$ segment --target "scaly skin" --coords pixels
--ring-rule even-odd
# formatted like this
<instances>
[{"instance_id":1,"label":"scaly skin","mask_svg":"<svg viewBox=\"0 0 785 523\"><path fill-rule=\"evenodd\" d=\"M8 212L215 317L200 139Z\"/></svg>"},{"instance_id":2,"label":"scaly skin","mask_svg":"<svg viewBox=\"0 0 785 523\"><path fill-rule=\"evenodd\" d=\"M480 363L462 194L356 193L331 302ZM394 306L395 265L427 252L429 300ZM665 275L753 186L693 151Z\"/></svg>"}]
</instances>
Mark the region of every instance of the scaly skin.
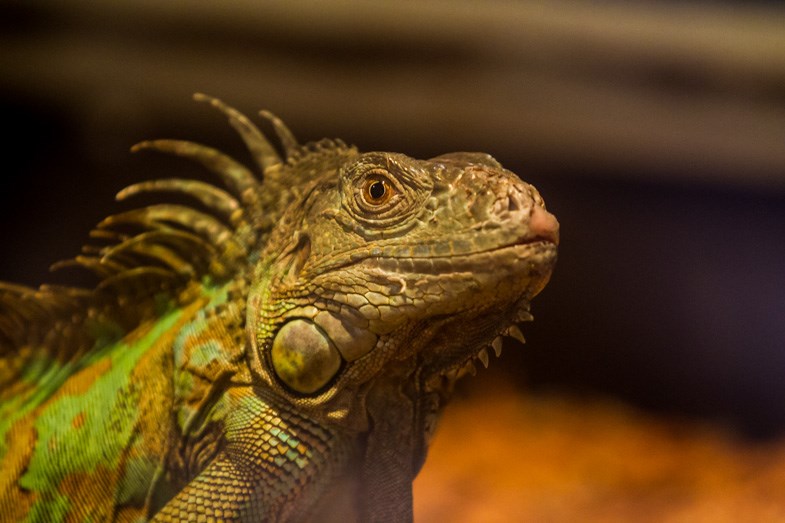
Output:
<instances>
[{"instance_id":1,"label":"scaly skin","mask_svg":"<svg viewBox=\"0 0 785 523\"><path fill-rule=\"evenodd\" d=\"M473 370L476 359L487 365L489 346L499 355L502 334L521 337L515 322L529 320L529 301L546 285L555 262L559 223L546 210L538 192L483 153L454 153L423 161L392 153L364 153L330 140L301 146L277 117L265 112L281 141L284 159L245 117L216 100L197 95L223 111L244 140L264 178L263 184L243 165L206 146L168 139L137 145L198 160L222 179L225 190L200 182L177 179L140 183L119 193L121 199L143 192L177 192L195 198L207 212L180 205L159 204L109 217L91 234L99 243L64 265L81 265L101 278L96 289L0 287L0 514L3 520L60 521L321 521L340 507L343 516L362 521L411 521L411 482L423 463L434 426L456 380Z\"/></svg>"}]
</instances>

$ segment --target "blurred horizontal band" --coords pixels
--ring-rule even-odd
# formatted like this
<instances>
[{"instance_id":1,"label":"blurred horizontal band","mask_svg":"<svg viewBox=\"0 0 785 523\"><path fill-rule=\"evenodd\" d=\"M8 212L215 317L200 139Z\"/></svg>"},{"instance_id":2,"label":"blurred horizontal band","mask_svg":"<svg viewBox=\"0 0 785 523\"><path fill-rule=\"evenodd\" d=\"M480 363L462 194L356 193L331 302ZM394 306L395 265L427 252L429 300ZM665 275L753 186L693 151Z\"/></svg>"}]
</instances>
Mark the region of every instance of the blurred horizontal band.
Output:
<instances>
[{"instance_id":1,"label":"blurred horizontal band","mask_svg":"<svg viewBox=\"0 0 785 523\"><path fill-rule=\"evenodd\" d=\"M249 1L219 3L122 0L97 4L68 0L55 3L29 2L0 10L20 17L22 30L1 31L0 77L6 90L22 92L70 107L80 119L106 118L105 125L122 127L135 119L153 118L163 108L186 121L194 111L187 95L197 90L215 94L248 111L264 105L292 122L342 135L362 146L370 135L374 141L395 140L435 152L468 148L493 152L506 163L555 164L572 170L611 171L628 176L678 176L693 180L785 189L785 9L777 5L589 2L430 1L321 2Z\"/></svg>"}]
</instances>

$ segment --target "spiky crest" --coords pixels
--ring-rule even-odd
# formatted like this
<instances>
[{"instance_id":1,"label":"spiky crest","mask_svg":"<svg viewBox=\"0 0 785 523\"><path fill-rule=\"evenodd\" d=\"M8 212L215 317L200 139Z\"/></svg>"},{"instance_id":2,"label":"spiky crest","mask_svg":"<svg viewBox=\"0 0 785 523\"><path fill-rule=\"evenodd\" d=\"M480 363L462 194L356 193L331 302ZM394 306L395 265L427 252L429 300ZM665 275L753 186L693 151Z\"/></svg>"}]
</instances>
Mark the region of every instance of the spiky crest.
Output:
<instances>
[{"instance_id":1,"label":"spiky crest","mask_svg":"<svg viewBox=\"0 0 785 523\"><path fill-rule=\"evenodd\" d=\"M198 162L218 177L222 187L199 181L177 178L162 179L134 184L119 192L116 199L124 200L143 193L174 193L194 199L200 209L184 205L159 203L112 215L102 220L90 234L92 242L84 246L80 255L51 265L52 270L78 266L95 274L99 283L92 289L46 286L36 289L0 282L0 360L7 360L24 347L68 357L84 348L84 328L78 328L87 316L114 322L130 329L153 310L154 297L162 294L182 299L182 291L192 282L225 281L245 273L249 263L249 255L256 250L296 191L291 189L315 176L317 171L337 165L348 155L356 154L356 150L339 141L324 140L300 146L286 124L267 110L260 114L271 123L284 153L283 159L261 131L244 115L217 99L197 93L194 100L208 103L222 112L244 141L259 172L255 174L243 164L221 152L202 144L179 140L144 141L132 147L132 151L152 150L177 155ZM0 388L9 377L0 376Z\"/></svg>"}]
</instances>

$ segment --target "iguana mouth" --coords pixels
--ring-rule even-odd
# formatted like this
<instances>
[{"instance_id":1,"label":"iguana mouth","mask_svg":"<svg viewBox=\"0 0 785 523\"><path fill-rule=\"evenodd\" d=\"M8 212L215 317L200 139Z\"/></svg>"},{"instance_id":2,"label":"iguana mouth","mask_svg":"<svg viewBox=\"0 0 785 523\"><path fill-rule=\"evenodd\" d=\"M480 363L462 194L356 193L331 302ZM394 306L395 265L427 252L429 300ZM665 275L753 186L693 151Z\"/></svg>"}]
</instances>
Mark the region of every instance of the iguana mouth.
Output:
<instances>
[{"instance_id":1,"label":"iguana mouth","mask_svg":"<svg viewBox=\"0 0 785 523\"><path fill-rule=\"evenodd\" d=\"M414 272L424 274L436 274L456 272L475 271L482 266L493 270L494 263L504 258L519 258L522 263L530 264L534 261L537 266L546 266L552 264L555 259L557 251L557 245L548 239L540 238L532 238L490 249L458 254L433 256L368 256L377 260L379 268L393 272Z\"/></svg>"},{"instance_id":2,"label":"iguana mouth","mask_svg":"<svg viewBox=\"0 0 785 523\"><path fill-rule=\"evenodd\" d=\"M331 263L326 263L311 267L310 271L323 274L328 272L340 270L365 263L375 262L379 269L395 273L445 274L456 272L476 271L479 267L492 267L494 263L505 256L517 256L522 263L533 264L543 268L553 264L557 255L558 243L549 238L539 236L522 239L491 248L454 254L434 255L411 255L405 246L389 250L385 249L361 250L348 253L342 262L335 260Z\"/></svg>"}]
</instances>

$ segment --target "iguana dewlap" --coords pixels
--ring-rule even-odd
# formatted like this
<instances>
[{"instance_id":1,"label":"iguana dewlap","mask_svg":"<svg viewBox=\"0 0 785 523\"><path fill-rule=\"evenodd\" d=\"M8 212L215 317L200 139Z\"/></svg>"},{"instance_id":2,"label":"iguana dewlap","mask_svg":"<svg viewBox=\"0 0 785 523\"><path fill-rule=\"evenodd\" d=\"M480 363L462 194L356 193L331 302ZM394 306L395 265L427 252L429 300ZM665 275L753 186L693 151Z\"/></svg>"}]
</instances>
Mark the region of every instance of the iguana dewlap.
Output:
<instances>
[{"instance_id":1,"label":"iguana dewlap","mask_svg":"<svg viewBox=\"0 0 785 523\"><path fill-rule=\"evenodd\" d=\"M259 173L207 146L179 140L146 141L135 148L168 152L200 162L220 180L218 185L177 178L137 183L118 194L120 200L151 191L189 197L194 205L160 203L110 216L97 225L81 255L55 266L78 265L96 273L100 283L93 289L45 286L36 289L0 283L0 521L316 521L347 517L362 521L410 521L412 480L423 463L435 423L457 380L500 350L502 334L522 338L516 323L529 320L529 302L547 283L556 259L559 227L536 190L484 153L453 153L422 161L391 153L362 153L336 139L300 145L280 120L264 111L280 141L281 155L247 118L218 100L197 95L222 111L246 143Z\"/></svg>"}]
</instances>

